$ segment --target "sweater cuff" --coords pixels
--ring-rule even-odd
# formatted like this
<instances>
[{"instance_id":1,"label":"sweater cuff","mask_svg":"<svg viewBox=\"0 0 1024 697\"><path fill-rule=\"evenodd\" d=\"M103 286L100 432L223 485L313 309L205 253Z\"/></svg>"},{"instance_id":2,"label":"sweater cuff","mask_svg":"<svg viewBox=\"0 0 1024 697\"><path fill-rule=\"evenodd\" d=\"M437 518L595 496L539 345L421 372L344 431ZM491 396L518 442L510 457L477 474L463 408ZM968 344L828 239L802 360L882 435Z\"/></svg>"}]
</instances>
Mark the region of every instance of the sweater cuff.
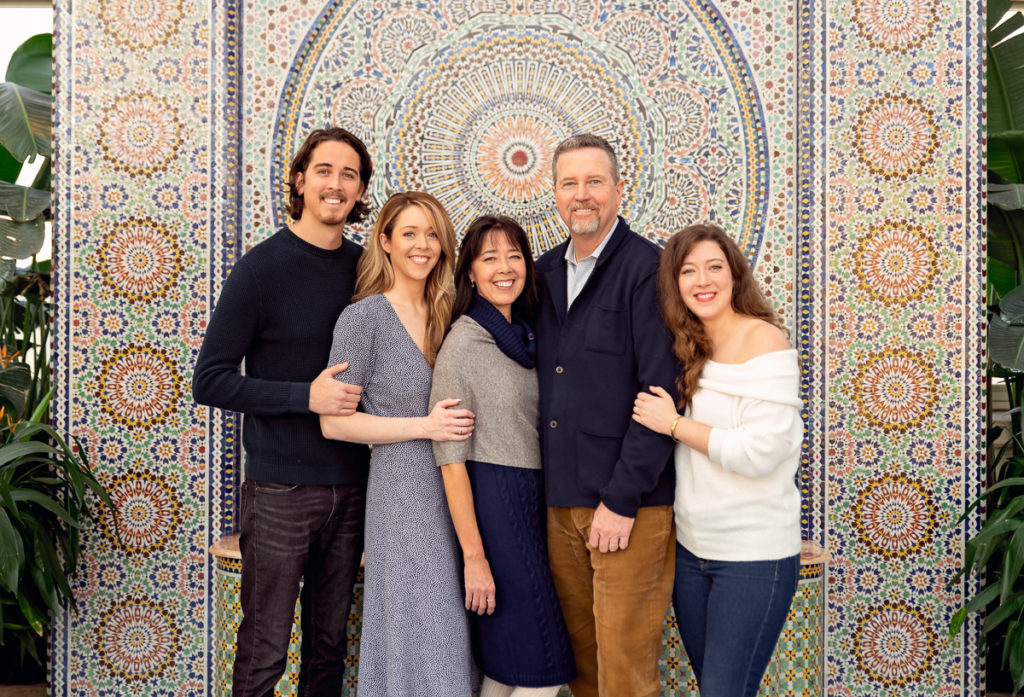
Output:
<instances>
[{"instance_id":1,"label":"sweater cuff","mask_svg":"<svg viewBox=\"0 0 1024 697\"><path fill-rule=\"evenodd\" d=\"M439 467L456 463L466 463L469 459L470 452L469 441L436 441L432 443L432 447L436 465Z\"/></svg>"},{"instance_id":2,"label":"sweater cuff","mask_svg":"<svg viewBox=\"0 0 1024 697\"><path fill-rule=\"evenodd\" d=\"M708 443L708 457L711 462L722 464L723 449L725 444L725 429L712 427L710 431Z\"/></svg>"}]
</instances>

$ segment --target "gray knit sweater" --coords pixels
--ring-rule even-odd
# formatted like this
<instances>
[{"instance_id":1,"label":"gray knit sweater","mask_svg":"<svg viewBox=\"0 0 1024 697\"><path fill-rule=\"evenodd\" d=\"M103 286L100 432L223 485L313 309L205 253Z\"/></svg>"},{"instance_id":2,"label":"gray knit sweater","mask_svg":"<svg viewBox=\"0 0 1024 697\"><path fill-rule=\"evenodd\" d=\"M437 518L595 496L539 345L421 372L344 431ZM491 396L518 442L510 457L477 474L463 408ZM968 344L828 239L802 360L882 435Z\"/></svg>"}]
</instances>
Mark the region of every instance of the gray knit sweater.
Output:
<instances>
[{"instance_id":1,"label":"gray knit sweater","mask_svg":"<svg viewBox=\"0 0 1024 697\"><path fill-rule=\"evenodd\" d=\"M489 332L468 316L462 315L453 325L439 352L434 369L430 405L447 398L462 399L460 406L472 410L475 415L475 429L470 439L460 442L433 442L433 449L437 466L470 460L531 469L540 469L538 389L536 370L523 367L500 350Z\"/></svg>"}]
</instances>

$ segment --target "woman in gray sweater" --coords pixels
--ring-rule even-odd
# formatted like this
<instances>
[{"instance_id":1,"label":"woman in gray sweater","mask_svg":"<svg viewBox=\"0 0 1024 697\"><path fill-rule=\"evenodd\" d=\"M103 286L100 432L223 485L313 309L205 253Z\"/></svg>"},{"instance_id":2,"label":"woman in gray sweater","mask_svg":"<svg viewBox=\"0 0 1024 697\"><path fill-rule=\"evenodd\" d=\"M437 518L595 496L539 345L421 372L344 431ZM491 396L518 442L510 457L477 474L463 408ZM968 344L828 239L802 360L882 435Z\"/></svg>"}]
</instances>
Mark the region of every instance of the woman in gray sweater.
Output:
<instances>
[{"instance_id":1,"label":"woman in gray sweater","mask_svg":"<svg viewBox=\"0 0 1024 697\"><path fill-rule=\"evenodd\" d=\"M554 697L560 686L575 676L571 647L548 566L544 526L546 513L543 499L538 426L539 414L533 331L527 325L537 298L533 260L525 232L511 217L483 216L472 223L463 238L455 272L456 295L452 326L438 355L433 376L431 404L440 399L457 399L477 416L472 437L462 442L434 442L435 461L441 468L451 516L463 554L466 608L471 611L474 655L485 676L480 697Z\"/></svg>"}]
</instances>

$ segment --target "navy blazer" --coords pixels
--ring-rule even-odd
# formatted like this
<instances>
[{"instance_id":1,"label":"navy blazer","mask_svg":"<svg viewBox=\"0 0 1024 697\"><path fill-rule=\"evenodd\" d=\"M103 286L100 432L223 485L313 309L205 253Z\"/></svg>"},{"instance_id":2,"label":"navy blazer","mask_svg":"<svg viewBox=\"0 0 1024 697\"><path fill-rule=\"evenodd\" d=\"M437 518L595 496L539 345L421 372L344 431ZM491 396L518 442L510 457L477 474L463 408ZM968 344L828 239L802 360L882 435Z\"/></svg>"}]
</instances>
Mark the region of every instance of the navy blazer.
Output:
<instances>
[{"instance_id":1,"label":"navy blazer","mask_svg":"<svg viewBox=\"0 0 1024 697\"><path fill-rule=\"evenodd\" d=\"M633 517L641 506L672 505L674 496L673 440L632 421L632 408L637 392L658 384L677 399L675 380L682 370L672 351L672 339L663 322L656 300L656 277L660 247L635 234L621 218L589 278L567 313L566 251L568 240L543 255L536 264L541 298L536 323L541 422L541 440L547 504L556 507L578 506L595 507L601 502L616 514Z\"/></svg>"}]
</instances>

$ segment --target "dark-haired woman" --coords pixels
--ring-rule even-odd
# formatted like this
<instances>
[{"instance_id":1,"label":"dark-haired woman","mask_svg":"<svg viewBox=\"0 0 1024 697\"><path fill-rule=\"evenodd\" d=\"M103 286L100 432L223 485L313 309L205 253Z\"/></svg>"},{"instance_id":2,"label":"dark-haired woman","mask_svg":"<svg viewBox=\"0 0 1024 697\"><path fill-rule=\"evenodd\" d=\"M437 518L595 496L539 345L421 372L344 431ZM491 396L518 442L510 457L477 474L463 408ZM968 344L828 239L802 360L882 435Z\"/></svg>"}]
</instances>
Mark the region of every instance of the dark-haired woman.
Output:
<instances>
[{"instance_id":1,"label":"dark-haired woman","mask_svg":"<svg viewBox=\"0 0 1024 697\"><path fill-rule=\"evenodd\" d=\"M463 239L455 272L456 298L453 310L455 321L438 355L430 401L456 398L477 416L472 438L459 442L434 442L434 454L443 476L450 512L463 553L466 608L472 612L474 656L485 675L480 697L552 697L575 673L570 643L548 566L544 527L546 512L542 494L538 429L538 394L533 335L527 321L536 298L533 261L525 232L509 217L486 216L473 221Z\"/></svg>"},{"instance_id":2,"label":"dark-haired woman","mask_svg":"<svg viewBox=\"0 0 1024 697\"><path fill-rule=\"evenodd\" d=\"M659 264L659 293L664 317L674 336L674 350L686 369L677 381L680 400L677 406L660 386L637 396L633 418L650 429L675 437L677 556L673 599L683 643L697 678L701 697L755 697L785 620L797 585L800 547L800 496L794 482L803 430L800 409L798 358L735 242L717 227L700 225L684 229L667 243Z\"/></svg>"}]
</instances>

